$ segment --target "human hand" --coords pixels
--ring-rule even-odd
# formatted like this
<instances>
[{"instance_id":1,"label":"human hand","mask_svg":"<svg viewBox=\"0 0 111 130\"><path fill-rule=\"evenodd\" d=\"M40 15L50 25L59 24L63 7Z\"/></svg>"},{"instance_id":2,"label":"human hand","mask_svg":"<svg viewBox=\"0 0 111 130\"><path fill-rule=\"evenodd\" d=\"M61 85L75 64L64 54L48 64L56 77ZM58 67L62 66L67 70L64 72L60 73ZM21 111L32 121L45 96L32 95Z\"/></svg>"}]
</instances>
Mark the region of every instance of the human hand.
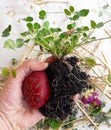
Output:
<instances>
[{"instance_id":1,"label":"human hand","mask_svg":"<svg viewBox=\"0 0 111 130\"><path fill-rule=\"evenodd\" d=\"M16 74L17 72L16 78L14 78L11 76L9 76L8 80L7 80L3 89L0 93L0 114L1 112L3 116L4 115L5 120L11 124L12 129L19 130L23 130L32 126L42 119L43 118L44 118L42 114L40 113L38 109L31 108L25 101L22 92L22 83L26 75L32 71L38 71L43 70L47 68L48 64L44 62L38 62L33 60L29 60L27 61L21 65L16 69Z\"/></svg>"}]
</instances>

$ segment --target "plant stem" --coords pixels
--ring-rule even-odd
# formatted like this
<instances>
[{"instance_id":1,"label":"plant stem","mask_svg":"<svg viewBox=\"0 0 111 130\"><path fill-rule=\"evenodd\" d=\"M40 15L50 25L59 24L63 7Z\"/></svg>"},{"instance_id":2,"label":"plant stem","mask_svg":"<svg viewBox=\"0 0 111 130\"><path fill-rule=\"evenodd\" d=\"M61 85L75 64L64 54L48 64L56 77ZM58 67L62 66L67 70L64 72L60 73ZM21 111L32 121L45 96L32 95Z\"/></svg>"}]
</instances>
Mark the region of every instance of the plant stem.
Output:
<instances>
[{"instance_id":1,"label":"plant stem","mask_svg":"<svg viewBox=\"0 0 111 130\"><path fill-rule=\"evenodd\" d=\"M69 122L63 124L62 127L69 124L74 123L82 122L86 120L86 121L89 120L85 117L81 117L83 118L73 120Z\"/></svg>"},{"instance_id":2,"label":"plant stem","mask_svg":"<svg viewBox=\"0 0 111 130\"><path fill-rule=\"evenodd\" d=\"M88 40L94 31L94 29L92 30L91 31L88 35L84 40L81 40L83 41L79 43L78 46L80 46L84 44L82 43ZM89 42L87 42L87 43L88 43Z\"/></svg>"},{"instance_id":3,"label":"plant stem","mask_svg":"<svg viewBox=\"0 0 111 130\"><path fill-rule=\"evenodd\" d=\"M77 47L90 43L96 41L102 40L111 39L111 37L105 37L105 38L93 39L95 40L88 41L81 44L79 43ZM80 44L80 45L79 46L79 44Z\"/></svg>"},{"instance_id":4,"label":"plant stem","mask_svg":"<svg viewBox=\"0 0 111 130\"><path fill-rule=\"evenodd\" d=\"M111 19L103 23L105 24L109 23L110 21L111 23Z\"/></svg>"}]
</instances>

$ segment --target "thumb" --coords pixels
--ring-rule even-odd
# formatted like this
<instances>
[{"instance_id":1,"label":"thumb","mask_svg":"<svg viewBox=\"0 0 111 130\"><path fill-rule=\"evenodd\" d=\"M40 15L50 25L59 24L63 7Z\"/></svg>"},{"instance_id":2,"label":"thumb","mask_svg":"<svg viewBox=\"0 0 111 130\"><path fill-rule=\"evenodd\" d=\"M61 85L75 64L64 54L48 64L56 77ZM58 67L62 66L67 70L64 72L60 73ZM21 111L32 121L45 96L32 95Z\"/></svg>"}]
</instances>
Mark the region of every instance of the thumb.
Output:
<instances>
[{"instance_id":1,"label":"thumb","mask_svg":"<svg viewBox=\"0 0 111 130\"><path fill-rule=\"evenodd\" d=\"M16 79L20 79L23 80L27 74L33 71L40 71L46 69L48 67L48 63L44 62L38 62L35 60L31 59L25 62L16 69L16 73L17 73Z\"/></svg>"}]
</instances>

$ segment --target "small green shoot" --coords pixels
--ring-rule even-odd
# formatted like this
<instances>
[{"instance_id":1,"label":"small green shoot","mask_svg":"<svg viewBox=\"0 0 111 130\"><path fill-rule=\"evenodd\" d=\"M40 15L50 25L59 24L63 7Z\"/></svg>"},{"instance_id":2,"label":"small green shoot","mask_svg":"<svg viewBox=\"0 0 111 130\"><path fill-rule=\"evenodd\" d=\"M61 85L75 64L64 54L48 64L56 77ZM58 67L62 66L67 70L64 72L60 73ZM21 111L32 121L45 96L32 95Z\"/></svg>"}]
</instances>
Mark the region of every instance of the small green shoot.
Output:
<instances>
[{"instance_id":1,"label":"small green shoot","mask_svg":"<svg viewBox=\"0 0 111 130\"><path fill-rule=\"evenodd\" d=\"M8 37L10 35L11 29L11 25L7 25L9 26L2 32L2 37Z\"/></svg>"},{"instance_id":2,"label":"small green shoot","mask_svg":"<svg viewBox=\"0 0 111 130\"><path fill-rule=\"evenodd\" d=\"M8 77L10 73L10 69L6 67L2 69L2 76L7 77Z\"/></svg>"}]
</instances>

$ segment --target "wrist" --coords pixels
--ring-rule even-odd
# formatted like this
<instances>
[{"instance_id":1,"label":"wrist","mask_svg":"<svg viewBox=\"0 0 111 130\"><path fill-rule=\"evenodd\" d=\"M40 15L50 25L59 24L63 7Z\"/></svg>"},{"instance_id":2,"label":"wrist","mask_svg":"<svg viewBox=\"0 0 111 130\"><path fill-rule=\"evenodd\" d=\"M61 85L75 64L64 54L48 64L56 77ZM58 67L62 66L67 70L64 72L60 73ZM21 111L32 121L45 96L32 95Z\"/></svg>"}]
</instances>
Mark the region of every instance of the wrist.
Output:
<instances>
[{"instance_id":1,"label":"wrist","mask_svg":"<svg viewBox=\"0 0 111 130\"><path fill-rule=\"evenodd\" d=\"M2 112L0 112L0 126L2 130L13 130L10 123Z\"/></svg>"}]
</instances>

